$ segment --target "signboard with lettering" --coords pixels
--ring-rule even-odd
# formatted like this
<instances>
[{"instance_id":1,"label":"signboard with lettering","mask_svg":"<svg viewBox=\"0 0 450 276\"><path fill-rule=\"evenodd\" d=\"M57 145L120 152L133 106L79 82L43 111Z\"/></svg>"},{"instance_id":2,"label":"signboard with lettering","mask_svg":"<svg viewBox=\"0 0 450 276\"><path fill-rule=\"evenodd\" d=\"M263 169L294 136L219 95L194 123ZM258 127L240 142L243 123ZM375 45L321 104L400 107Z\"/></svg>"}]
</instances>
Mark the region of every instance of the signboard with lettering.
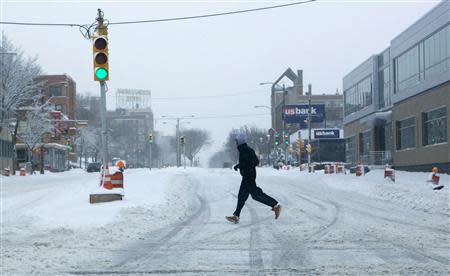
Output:
<instances>
[{"instance_id":1,"label":"signboard with lettering","mask_svg":"<svg viewBox=\"0 0 450 276\"><path fill-rule=\"evenodd\" d=\"M309 109L309 105L288 105L284 106L283 111L283 119L286 123L291 124L301 124L302 126L306 125ZM311 104L311 122L316 123L320 123L324 121L325 115L325 104Z\"/></svg>"},{"instance_id":2,"label":"signboard with lettering","mask_svg":"<svg viewBox=\"0 0 450 276\"><path fill-rule=\"evenodd\" d=\"M318 129L314 130L314 138L317 139L337 139L339 138L340 130L338 129Z\"/></svg>"}]
</instances>

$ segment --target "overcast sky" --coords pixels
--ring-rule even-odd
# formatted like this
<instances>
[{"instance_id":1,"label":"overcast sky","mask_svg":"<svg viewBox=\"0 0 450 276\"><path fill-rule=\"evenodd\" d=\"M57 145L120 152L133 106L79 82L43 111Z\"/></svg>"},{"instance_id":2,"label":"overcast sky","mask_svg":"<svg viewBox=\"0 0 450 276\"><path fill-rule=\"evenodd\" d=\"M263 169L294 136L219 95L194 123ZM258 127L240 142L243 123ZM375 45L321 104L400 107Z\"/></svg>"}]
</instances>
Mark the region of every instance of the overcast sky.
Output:
<instances>
[{"instance_id":1,"label":"overcast sky","mask_svg":"<svg viewBox=\"0 0 450 276\"><path fill-rule=\"evenodd\" d=\"M253 105L270 105L270 86L259 86L260 82L274 81L288 66L294 70L303 69L305 85L312 82L313 93L335 93L337 88L342 94L342 77L371 55L382 52L392 39L440 1L331 1L319 0L312 3L265 11L195 20L134 25L116 25L109 28L110 48L110 76L108 98L108 108L114 108L114 91L118 88L135 88L152 90L152 107L156 118L166 115L177 116L193 115L201 117L268 113L267 109L255 109ZM144 1L41 1L1 0L1 21L68 23L88 24L95 20L97 9L101 8L110 22L152 19L196 15L268 6L293 1ZM77 82L77 93L99 94L98 85L93 79L91 42L83 38L77 27L29 27L8 25L1 27L4 34L29 55L38 57L38 62L48 74L68 74ZM219 149L230 128L246 125L253 125L264 128L270 128L270 115L259 116L190 120L191 124L185 126L209 129L214 139L214 144L203 157ZM174 125L162 124L158 121L156 127L168 134L174 132ZM166 99L172 97L198 97L194 99ZM218 98L201 98L218 94ZM238 94L235 96L219 96L225 94Z\"/></svg>"}]
</instances>

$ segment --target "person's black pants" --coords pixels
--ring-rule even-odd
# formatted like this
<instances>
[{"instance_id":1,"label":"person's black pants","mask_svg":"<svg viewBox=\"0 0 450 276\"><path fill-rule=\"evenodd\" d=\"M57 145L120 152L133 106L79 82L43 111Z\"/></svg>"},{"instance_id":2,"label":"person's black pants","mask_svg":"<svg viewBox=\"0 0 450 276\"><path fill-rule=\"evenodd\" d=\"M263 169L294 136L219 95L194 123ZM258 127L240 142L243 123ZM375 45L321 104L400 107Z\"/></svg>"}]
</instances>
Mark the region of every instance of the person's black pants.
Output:
<instances>
[{"instance_id":1,"label":"person's black pants","mask_svg":"<svg viewBox=\"0 0 450 276\"><path fill-rule=\"evenodd\" d=\"M241 184L239 191L238 197L238 201L236 210L233 215L240 217L241 208L242 209L249 195L250 194L254 200L255 200L271 207L273 207L279 203L274 199L263 192L262 189L256 186L255 178L243 178Z\"/></svg>"}]
</instances>

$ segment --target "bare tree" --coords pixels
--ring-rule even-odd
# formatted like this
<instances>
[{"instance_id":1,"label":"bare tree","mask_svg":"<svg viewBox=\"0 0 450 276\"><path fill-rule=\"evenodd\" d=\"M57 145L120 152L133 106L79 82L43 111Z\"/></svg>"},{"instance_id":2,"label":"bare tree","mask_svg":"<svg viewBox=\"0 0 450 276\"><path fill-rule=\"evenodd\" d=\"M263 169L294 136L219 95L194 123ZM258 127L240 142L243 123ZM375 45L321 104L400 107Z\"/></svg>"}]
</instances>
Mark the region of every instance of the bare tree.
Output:
<instances>
[{"instance_id":1,"label":"bare tree","mask_svg":"<svg viewBox=\"0 0 450 276\"><path fill-rule=\"evenodd\" d=\"M195 158L199 151L205 146L209 145L210 143L210 135L206 130L198 129L189 129L181 131L183 136L184 136L186 141L185 150L185 156L189 159L190 163L191 167Z\"/></svg>"},{"instance_id":2,"label":"bare tree","mask_svg":"<svg viewBox=\"0 0 450 276\"><path fill-rule=\"evenodd\" d=\"M33 104L42 97L40 90L42 87L43 83L34 81L34 78L41 74L41 69L36 62L36 58L26 58L21 50L17 49L10 41L5 38L3 44L0 48L0 53L14 53L14 55L6 54L0 55L1 61L0 71L1 79L1 103L0 107L1 115L0 121L2 122L6 119L16 115L16 111L21 107Z\"/></svg>"},{"instance_id":3,"label":"bare tree","mask_svg":"<svg viewBox=\"0 0 450 276\"><path fill-rule=\"evenodd\" d=\"M224 146L224 150L228 155L231 160L236 160L237 162L238 156L238 152L236 149L236 142L235 140L238 134L245 134L247 138L247 144L253 148L258 152L262 154L263 153L268 153L269 149L268 144L267 135L265 130L255 127L244 126L238 129L232 129L228 135L227 139Z\"/></svg>"},{"instance_id":4,"label":"bare tree","mask_svg":"<svg viewBox=\"0 0 450 276\"><path fill-rule=\"evenodd\" d=\"M90 157L96 161L97 160L97 156L100 151L100 129L90 126L89 127L81 128L79 134L76 138L75 142L78 144L77 148L80 158L80 167L81 165L81 157L85 156L84 157L86 163L89 158Z\"/></svg>"},{"instance_id":5,"label":"bare tree","mask_svg":"<svg viewBox=\"0 0 450 276\"><path fill-rule=\"evenodd\" d=\"M29 161L31 161L32 153L38 144L41 143L44 134L54 132L54 124L49 117L49 111L44 107L35 105L24 110L26 113L26 120L25 124L20 127L17 134L18 138L27 146L28 152Z\"/></svg>"},{"instance_id":6,"label":"bare tree","mask_svg":"<svg viewBox=\"0 0 450 276\"><path fill-rule=\"evenodd\" d=\"M21 50L17 48L4 36L3 43L0 48L0 63L0 124L12 127L12 144L15 145L17 140L17 134L19 123L19 115L17 112L20 107L36 104L42 95L40 91L44 83L34 81L34 78L41 74L41 67L36 63L36 59L26 58ZM15 148L13 151L13 167L12 174L15 174L17 157Z\"/></svg>"}]
</instances>

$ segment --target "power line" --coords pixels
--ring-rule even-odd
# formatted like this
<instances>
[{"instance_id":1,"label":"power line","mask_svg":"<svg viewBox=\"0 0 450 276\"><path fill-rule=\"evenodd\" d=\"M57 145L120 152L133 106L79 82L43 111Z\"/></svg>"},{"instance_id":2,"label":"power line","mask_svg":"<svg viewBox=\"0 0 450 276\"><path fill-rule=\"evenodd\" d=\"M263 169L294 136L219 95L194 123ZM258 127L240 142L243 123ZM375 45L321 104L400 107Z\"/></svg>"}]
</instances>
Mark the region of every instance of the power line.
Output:
<instances>
[{"instance_id":1,"label":"power line","mask_svg":"<svg viewBox=\"0 0 450 276\"><path fill-rule=\"evenodd\" d=\"M226 115L220 115L202 116L196 116L188 119L191 119L189 120L202 119L211 119L230 118L237 118L248 117L252 117L267 116L272 114L270 113L258 113L254 114L244 114Z\"/></svg>"},{"instance_id":2,"label":"power line","mask_svg":"<svg viewBox=\"0 0 450 276\"><path fill-rule=\"evenodd\" d=\"M259 93L261 93L261 89L256 91L250 91L237 93L225 94L214 95L194 96L172 97L156 97L152 98L152 101L163 101L182 100L192 100L209 99L238 96L254 94Z\"/></svg>"},{"instance_id":3,"label":"power line","mask_svg":"<svg viewBox=\"0 0 450 276\"><path fill-rule=\"evenodd\" d=\"M308 0L306 1L296 2L278 5L249 9L241 10L226 12L209 14L193 16L180 17L170 18L157 19L147 20L132 21L114 22L110 22L109 25L115 25L134 24L151 23L164 22L173 21L188 20L204 18L221 16L237 14L253 12L272 9L280 8L304 4L317 1L318 0Z\"/></svg>"},{"instance_id":4,"label":"power line","mask_svg":"<svg viewBox=\"0 0 450 276\"><path fill-rule=\"evenodd\" d=\"M291 6L299 5L317 1L318 0L306 0L308 1L303 1L284 4L269 6L258 8L249 9L232 11L228 12L216 13L201 15L170 18L155 19L134 21L111 22L107 25L122 25L131 24L154 23L161 22L176 21L197 19L237 14L253 12L261 11L265 10L281 8ZM58 26L63 27L84 27L88 26L87 24L69 23L47 23L25 22L0 21L0 25L10 25L33 26L49 26L54 27Z\"/></svg>"}]
</instances>

